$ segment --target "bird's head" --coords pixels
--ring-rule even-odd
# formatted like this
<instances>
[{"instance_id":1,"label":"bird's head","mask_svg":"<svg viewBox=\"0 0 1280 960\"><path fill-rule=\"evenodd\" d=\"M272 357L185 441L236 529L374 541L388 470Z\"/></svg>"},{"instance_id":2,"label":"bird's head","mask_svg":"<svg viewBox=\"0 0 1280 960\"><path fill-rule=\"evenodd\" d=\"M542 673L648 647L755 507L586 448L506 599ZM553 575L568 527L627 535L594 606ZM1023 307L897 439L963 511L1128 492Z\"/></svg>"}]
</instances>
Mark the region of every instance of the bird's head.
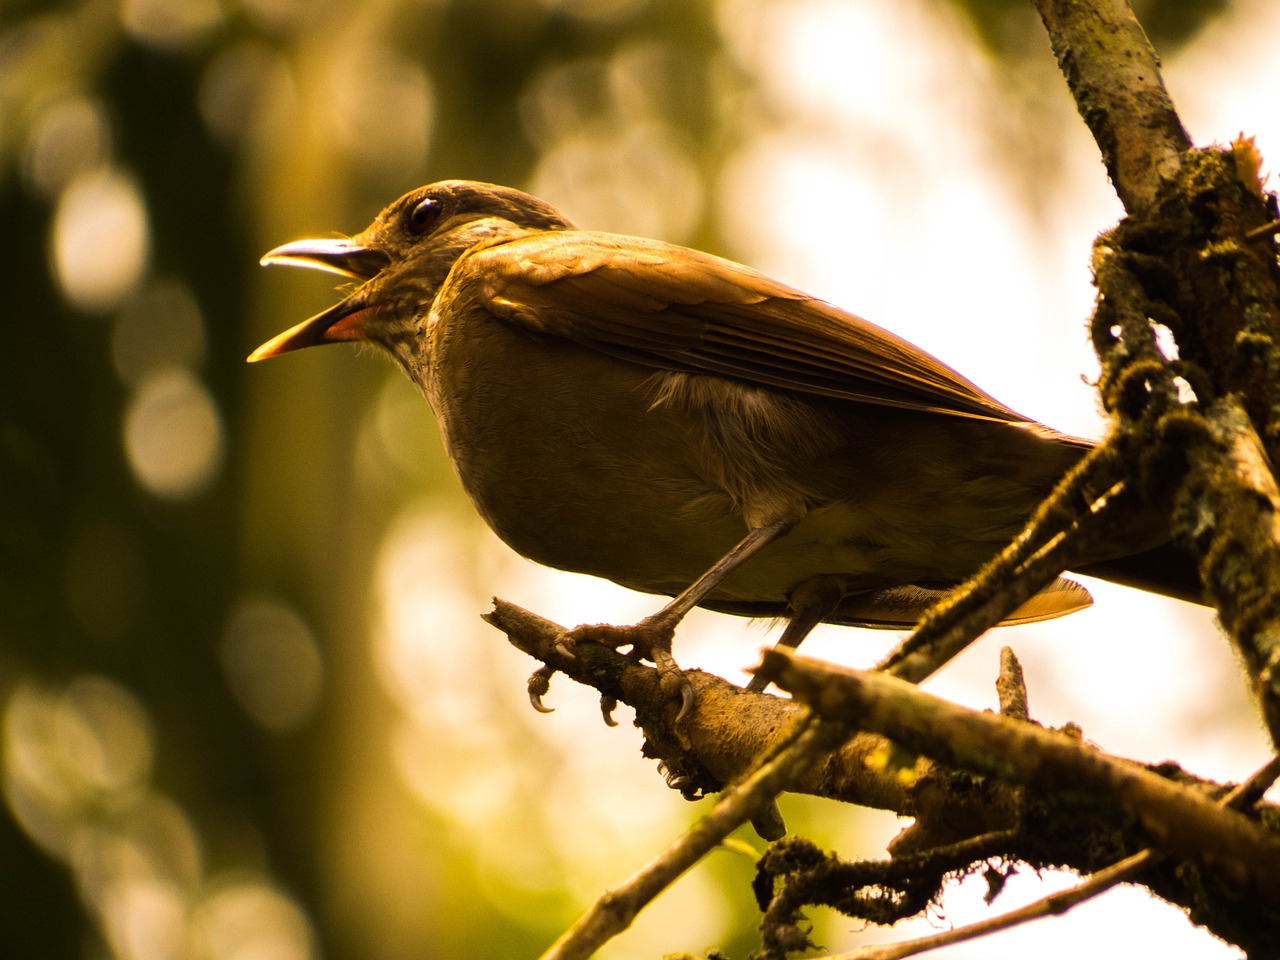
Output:
<instances>
[{"instance_id":1,"label":"bird's head","mask_svg":"<svg viewBox=\"0 0 1280 960\"><path fill-rule=\"evenodd\" d=\"M262 265L286 264L327 270L360 282L347 296L332 307L265 342L247 358L253 362L306 347L338 341L366 341L397 353L397 345L417 335L421 318L426 314L456 260L469 248L482 241L528 230L572 229L575 225L550 205L530 195L510 188L471 181L445 180L414 190L388 205L363 232L344 238L298 240L275 248L261 258Z\"/></svg>"}]
</instances>

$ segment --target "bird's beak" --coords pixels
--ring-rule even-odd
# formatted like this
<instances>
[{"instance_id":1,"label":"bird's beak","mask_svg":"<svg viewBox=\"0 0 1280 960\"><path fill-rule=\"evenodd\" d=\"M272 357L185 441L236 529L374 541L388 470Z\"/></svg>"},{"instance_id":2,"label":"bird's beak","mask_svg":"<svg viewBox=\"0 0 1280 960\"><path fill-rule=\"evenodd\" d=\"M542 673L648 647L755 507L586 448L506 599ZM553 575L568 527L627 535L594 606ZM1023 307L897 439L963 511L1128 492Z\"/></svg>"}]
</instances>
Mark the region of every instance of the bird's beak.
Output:
<instances>
[{"instance_id":1,"label":"bird's beak","mask_svg":"<svg viewBox=\"0 0 1280 960\"><path fill-rule=\"evenodd\" d=\"M282 264L322 269L362 281L368 281L389 264L389 257L382 251L353 239L311 239L292 242L273 249L261 258L262 265ZM260 346L247 358L250 363L296 350L325 343L363 339L357 320L370 306L358 290L334 306L278 335Z\"/></svg>"},{"instance_id":2,"label":"bird's beak","mask_svg":"<svg viewBox=\"0 0 1280 960\"><path fill-rule=\"evenodd\" d=\"M280 264L321 269L366 282L389 264L389 257L379 249L362 243L356 238L306 239L285 244L270 250L259 261L264 266Z\"/></svg>"},{"instance_id":3,"label":"bird's beak","mask_svg":"<svg viewBox=\"0 0 1280 960\"><path fill-rule=\"evenodd\" d=\"M260 346L249 355L248 362L255 362L307 347L334 342L358 340L365 339L357 324L359 316L370 309L358 291L332 307L274 337Z\"/></svg>"}]
</instances>

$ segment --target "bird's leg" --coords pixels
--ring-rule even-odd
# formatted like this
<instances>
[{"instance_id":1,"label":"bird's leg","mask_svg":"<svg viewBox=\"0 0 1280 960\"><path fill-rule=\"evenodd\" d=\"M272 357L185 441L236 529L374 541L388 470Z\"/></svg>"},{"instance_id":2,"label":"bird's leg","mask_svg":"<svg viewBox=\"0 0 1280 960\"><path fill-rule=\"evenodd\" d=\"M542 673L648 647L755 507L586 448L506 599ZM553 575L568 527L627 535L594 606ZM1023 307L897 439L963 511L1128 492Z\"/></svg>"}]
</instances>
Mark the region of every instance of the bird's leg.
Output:
<instances>
[{"instance_id":1,"label":"bird's leg","mask_svg":"<svg viewBox=\"0 0 1280 960\"><path fill-rule=\"evenodd\" d=\"M736 545L695 582L683 591L658 612L641 623L669 623L672 633L676 624L713 591L726 577L757 552L787 533L795 524L795 519L789 519L753 529Z\"/></svg>"},{"instance_id":2,"label":"bird's leg","mask_svg":"<svg viewBox=\"0 0 1280 960\"><path fill-rule=\"evenodd\" d=\"M820 575L802 581L793 588L788 598L791 618L775 646L790 649L797 648L813 629L836 609L846 594L846 577L835 575ZM756 674L746 686L747 691L758 693L764 692L770 681Z\"/></svg>"},{"instance_id":3,"label":"bird's leg","mask_svg":"<svg viewBox=\"0 0 1280 960\"><path fill-rule=\"evenodd\" d=\"M634 659L648 659L656 665L664 688L680 693L681 707L677 721L687 715L693 704L693 691L671 653L675 628L684 617L701 602L735 570L764 547L786 534L795 524L794 518L751 529L746 536L692 584L656 613L633 625L619 626L605 624L583 625L567 632L558 645L563 653L571 655L571 644L588 640L598 642L615 648L630 645Z\"/></svg>"},{"instance_id":4,"label":"bird's leg","mask_svg":"<svg viewBox=\"0 0 1280 960\"><path fill-rule=\"evenodd\" d=\"M788 597L791 618L775 646L796 649L814 627L838 607L847 590L847 578L839 575L822 575L803 580L793 588ZM750 821L760 838L768 841L778 840L786 834L785 823L776 801ZM750 692L761 693L768 687L769 681L756 674L745 688Z\"/></svg>"}]
</instances>

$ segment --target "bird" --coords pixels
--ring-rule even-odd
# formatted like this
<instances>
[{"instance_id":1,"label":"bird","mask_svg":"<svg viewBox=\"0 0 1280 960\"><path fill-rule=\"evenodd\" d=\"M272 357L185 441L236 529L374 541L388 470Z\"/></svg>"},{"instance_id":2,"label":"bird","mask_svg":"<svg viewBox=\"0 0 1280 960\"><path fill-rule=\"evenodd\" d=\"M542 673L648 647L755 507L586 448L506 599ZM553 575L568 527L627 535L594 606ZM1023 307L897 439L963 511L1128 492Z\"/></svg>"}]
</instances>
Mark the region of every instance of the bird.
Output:
<instances>
[{"instance_id":1,"label":"bird","mask_svg":"<svg viewBox=\"0 0 1280 960\"><path fill-rule=\"evenodd\" d=\"M484 520L511 549L543 565L602 577L636 590L674 598L653 615L628 626L585 625L568 632L565 645L596 639L653 661L666 679L681 676L671 648L676 625L693 607L788 620L779 643L794 647L820 622L908 630L929 606L1008 544L1061 478L1094 444L1056 431L1010 409L938 359L881 327L736 262L664 241L582 229L552 205L514 188L467 180L443 180L404 194L354 236L293 241L268 251L260 262L324 269L355 283L336 304L260 345L248 358L257 361L316 345L352 340L374 345L401 367L431 405L462 486ZM1196 568L1168 542L1169 530L1148 523L1076 570L1203 604ZM1027 622L1065 615L1092 603L1084 587L1061 577L1004 621ZM686 681L680 715L692 706Z\"/></svg>"}]
</instances>

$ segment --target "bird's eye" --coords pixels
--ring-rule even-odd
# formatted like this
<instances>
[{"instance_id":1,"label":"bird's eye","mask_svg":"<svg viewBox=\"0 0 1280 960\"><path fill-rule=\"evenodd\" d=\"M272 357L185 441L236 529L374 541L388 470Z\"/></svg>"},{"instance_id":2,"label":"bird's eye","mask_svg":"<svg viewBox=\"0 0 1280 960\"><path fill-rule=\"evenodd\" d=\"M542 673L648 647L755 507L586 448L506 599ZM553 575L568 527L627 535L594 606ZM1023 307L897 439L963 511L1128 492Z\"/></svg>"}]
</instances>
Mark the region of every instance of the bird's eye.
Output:
<instances>
[{"instance_id":1,"label":"bird's eye","mask_svg":"<svg viewBox=\"0 0 1280 960\"><path fill-rule=\"evenodd\" d=\"M433 228L440 219L442 208L440 201L434 198L428 198L419 202L411 211L408 217L408 229L413 233L419 235L425 234Z\"/></svg>"}]
</instances>

